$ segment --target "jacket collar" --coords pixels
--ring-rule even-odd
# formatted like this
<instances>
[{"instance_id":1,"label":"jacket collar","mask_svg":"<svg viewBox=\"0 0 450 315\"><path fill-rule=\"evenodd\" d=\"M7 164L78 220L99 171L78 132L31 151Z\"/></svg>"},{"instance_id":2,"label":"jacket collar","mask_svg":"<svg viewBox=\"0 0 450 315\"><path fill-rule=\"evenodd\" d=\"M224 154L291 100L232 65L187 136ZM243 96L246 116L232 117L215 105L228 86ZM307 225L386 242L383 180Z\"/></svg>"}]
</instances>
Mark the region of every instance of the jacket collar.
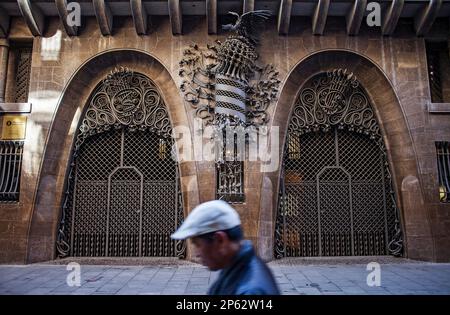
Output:
<instances>
[{"instance_id":1,"label":"jacket collar","mask_svg":"<svg viewBox=\"0 0 450 315\"><path fill-rule=\"evenodd\" d=\"M241 246L239 251L232 261L229 266L224 268L221 273L221 276L226 274L227 273L231 270L233 270L235 266L240 264L244 264L250 260L254 255L254 249L251 241L249 240L245 240L241 242Z\"/></svg>"}]
</instances>

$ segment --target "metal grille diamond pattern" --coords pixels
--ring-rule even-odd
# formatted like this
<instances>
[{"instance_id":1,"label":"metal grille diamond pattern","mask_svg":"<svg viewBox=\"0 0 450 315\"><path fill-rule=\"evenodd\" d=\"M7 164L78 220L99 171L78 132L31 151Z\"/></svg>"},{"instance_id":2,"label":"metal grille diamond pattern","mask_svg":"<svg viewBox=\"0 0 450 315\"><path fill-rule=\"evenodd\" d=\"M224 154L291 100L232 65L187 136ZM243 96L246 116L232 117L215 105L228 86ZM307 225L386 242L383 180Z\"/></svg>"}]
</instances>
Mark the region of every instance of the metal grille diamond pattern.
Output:
<instances>
[{"instance_id":1,"label":"metal grille diamond pattern","mask_svg":"<svg viewBox=\"0 0 450 315\"><path fill-rule=\"evenodd\" d=\"M173 242L170 238L170 234L166 231L174 231L177 225L175 216L167 216L167 209L176 209L176 202L175 195L172 193L176 191L175 183L172 181L149 182L144 185L144 209L152 209L152 211L143 211L143 256L176 256L175 246L166 246Z\"/></svg>"},{"instance_id":2,"label":"metal grille diamond pattern","mask_svg":"<svg viewBox=\"0 0 450 315\"><path fill-rule=\"evenodd\" d=\"M124 150L128 153L124 157L124 165L134 165L143 172L144 178L147 181L174 181L176 178L176 163L172 158L170 150L173 143L171 139L165 139L153 133L132 132L125 134L125 146ZM152 161L154 167L149 167L149 161Z\"/></svg>"},{"instance_id":3,"label":"metal grille diamond pattern","mask_svg":"<svg viewBox=\"0 0 450 315\"><path fill-rule=\"evenodd\" d=\"M318 195L318 203L320 235L320 245L319 254L323 256L347 256L352 254L351 249L352 220L351 207L351 198L350 177L342 168L331 168L326 167L317 175Z\"/></svg>"},{"instance_id":4,"label":"metal grille diamond pattern","mask_svg":"<svg viewBox=\"0 0 450 315\"><path fill-rule=\"evenodd\" d=\"M283 168L280 188L279 207L276 221L275 240L275 257L296 256L329 256L402 254L402 239L397 208L383 142L371 108L367 98L353 75L341 70L336 70L314 77L301 91L290 122L283 159Z\"/></svg>"},{"instance_id":5,"label":"metal grille diamond pattern","mask_svg":"<svg viewBox=\"0 0 450 315\"><path fill-rule=\"evenodd\" d=\"M24 103L28 101L28 96L30 76L31 67L32 49L30 48L20 48L17 52L17 56L18 60L16 73L15 88L16 86L15 95L15 102L20 103Z\"/></svg>"},{"instance_id":6,"label":"metal grille diamond pattern","mask_svg":"<svg viewBox=\"0 0 450 315\"><path fill-rule=\"evenodd\" d=\"M341 131L339 134L338 140L339 154L339 164L351 174L352 180L353 183L362 181L365 182L370 181L381 182L383 174L382 170L380 149L376 142L369 140L367 136L358 133ZM355 158L355 153L365 158L364 164L359 158Z\"/></svg>"},{"instance_id":7,"label":"metal grille diamond pattern","mask_svg":"<svg viewBox=\"0 0 450 315\"><path fill-rule=\"evenodd\" d=\"M103 181L107 182L109 176L120 163L121 143L121 130L114 130L114 131L102 133L92 137L88 138L85 144L80 150L80 154L86 158L77 160L78 176L77 181ZM94 169L93 165L97 166Z\"/></svg>"},{"instance_id":8,"label":"metal grille diamond pattern","mask_svg":"<svg viewBox=\"0 0 450 315\"><path fill-rule=\"evenodd\" d=\"M74 221L73 234L73 238L74 252L78 252L80 256L105 256L106 236L106 224L97 224L100 222L106 222L107 214L107 206L106 208L108 191L107 182L77 182L76 191L77 207L81 209L90 209L90 211L78 211L76 214L76 220ZM92 207L90 206L93 200L99 205L105 205L101 207Z\"/></svg>"},{"instance_id":9,"label":"metal grille diamond pattern","mask_svg":"<svg viewBox=\"0 0 450 315\"><path fill-rule=\"evenodd\" d=\"M142 188L142 175L136 169L128 168L121 168L111 175L109 183L110 187L109 194L109 212L107 228L108 228L108 256L139 256L140 244L139 238L141 233L141 224L142 200L141 196Z\"/></svg>"}]
</instances>

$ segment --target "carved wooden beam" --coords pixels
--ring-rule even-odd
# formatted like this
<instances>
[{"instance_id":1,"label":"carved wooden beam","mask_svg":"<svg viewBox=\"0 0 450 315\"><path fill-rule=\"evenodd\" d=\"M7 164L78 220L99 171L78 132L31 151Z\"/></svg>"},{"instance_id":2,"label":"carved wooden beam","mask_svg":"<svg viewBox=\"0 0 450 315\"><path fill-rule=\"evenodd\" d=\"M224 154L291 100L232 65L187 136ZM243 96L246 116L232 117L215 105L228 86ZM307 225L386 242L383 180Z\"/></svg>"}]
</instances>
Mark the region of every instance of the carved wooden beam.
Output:
<instances>
[{"instance_id":1,"label":"carved wooden beam","mask_svg":"<svg viewBox=\"0 0 450 315\"><path fill-rule=\"evenodd\" d=\"M10 24L10 18L6 11L1 7L0 8L0 38L4 38L8 36L9 32Z\"/></svg>"},{"instance_id":2,"label":"carved wooden beam","mask_svg":"<svg viewBox=\"0 0 450 315\"><path fill-rule=\"evenodd\" d=\"M57 8L58 12L61 22L63 25L68 36L76 36L78 33L78 27L75 25L72 26L68 24L67 19L69 13L67 9L67 1L65 0L55 0L55 4Z\"/></svg>"},{"instance_id":3,"label":"carved wooden beam","mask_svg":"<svg viewBox=\"0 0 450 315\"><path fill-rule=\"evenodd\" d=\"M42 36L44 31L44 15L41 11L36 5L32 4L30 0L17 0L18 5L21 13L33 36Z\"/></svg>"},{"instance_id":4,"label":"carved wooden beam","mask_svg":"<svg viewBox=\"0 0 450 315\"><path fill-rule=\"evenodd\" d=\"M131 11L137 35L146 35L147 31L148 21L148 15L145 8L142 3L142 0L130 0Z\"/></svg>"},{"instance_id":5,"label":"carved wooden beam","mask_svg":"<svg viewBox=\"0 0 450 315\"><path fill-rule=\"evenodd\" d=\"M431 28L433 23L437 16L442 4L443 0L430 0L428 4L424 8L415 18L415 23L414 23L417 36L423 36L427 34Z\"/></svg>"},{"instance_id":6,"label":"carved wooden beam","mask_svg":"<svg viewBox=\"0 0 450 315\"><path fill-rule=\"evenodd\" d=\"M172 27L172 31L173 35L183 34L182 33L182 14L180 0L168 0L169 15Z\"/></svg>"},{"instance_id":7,"label":"carved wooden beam","mask_svg":"<svg viewBox=\"0 0 450 315\"><path fill-rule=\"evenodd\" d=\"M113 20L113 16L109 7L105 0L93 0L93 4L94 10L102 35L107 36L112 34Z\"/></svg>"},{"instance_id":8,"label":"carved wooden beam","mask_svg":"<svg viewBox=\"0 0 450 315\"><path fill-rule=\"evenodd\" d=\"M367 4L367 0L354 0L353 6L346 16L347 26L347 34L350 35L358 35L361 24L364 17L364 14L366 10Z\"/></svg>"},{"instance_id":9,"label":"carved wooden beam","mask_svg":"<svg viewBox=\"0 0 450 315\"><path fill-rule=\"evenodd\" d=\"M244 0L243 3L243 13L250 12L250 11L254 11L254 2L256 1L252 0Z\"/></svg>"},{"instance_id":10,"label":"carved wooden beam","mask_svg":"<svg viewBox=\"0 0 450 315\"><path fill-rule=\"evenodd\" d=\"M208 34L217 34L217 0L206 0L206 12L208 28Z\"/></svg>"},{"instance_id":11,"label":"carved wooden beam","mask_svg":"<svg viewBox=\"0 0 450 315\"><path fill-rule=\"evenodd\" d=\"M292 0L281 0L278 16L277 26L278 30L279 35L287 35L289 32L290 22L292 7Z\"/></svg>"},{"instance_id":12,"label":"carved wooden beam","mask_svg":"<svg viewBox=\"0 0 450 315\"><path fill-rule=\"evenodd\" d=\"M312 31L314 35L322 35L325 27L330 1L331 0L318 0L313 17L312 22Z\"/></svg>"},{"instance_id":13,"label":"carved wooden beam","mask_svg":"<svg viewBox=\"0 0 450 315\"><path fill-rule=\"evenodd\" d=\"M393 0L391 4L386 13L384 20L382 24L382 35L388 35L386 36L392 35L395 30L397 24L400 16L402 12L404 4L404 0Z\"/></svg>"}]
</instances>

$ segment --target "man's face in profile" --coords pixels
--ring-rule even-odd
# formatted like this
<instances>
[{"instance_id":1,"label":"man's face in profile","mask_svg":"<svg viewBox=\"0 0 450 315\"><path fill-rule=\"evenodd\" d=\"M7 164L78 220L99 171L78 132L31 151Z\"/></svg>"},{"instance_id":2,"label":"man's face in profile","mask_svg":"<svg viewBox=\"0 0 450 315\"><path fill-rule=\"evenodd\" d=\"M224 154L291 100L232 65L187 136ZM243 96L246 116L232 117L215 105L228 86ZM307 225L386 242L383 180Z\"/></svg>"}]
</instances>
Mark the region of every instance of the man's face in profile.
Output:
<instances>
[{"instance_id":1,"label":"man's face in profile","mask_svg":"<svg viewBox=\"0 0 450 315\"><path fill-rule=\"evenodd\" d=\"M201 264L207 267L212 271L215 271L223 268L225 264L223 258L224 244L220 237L219 232L216 232L212 239L206 239L198 237L194 237L191 239L195 249L196 256L200 258Z\"/></svg>"}]
</instances>

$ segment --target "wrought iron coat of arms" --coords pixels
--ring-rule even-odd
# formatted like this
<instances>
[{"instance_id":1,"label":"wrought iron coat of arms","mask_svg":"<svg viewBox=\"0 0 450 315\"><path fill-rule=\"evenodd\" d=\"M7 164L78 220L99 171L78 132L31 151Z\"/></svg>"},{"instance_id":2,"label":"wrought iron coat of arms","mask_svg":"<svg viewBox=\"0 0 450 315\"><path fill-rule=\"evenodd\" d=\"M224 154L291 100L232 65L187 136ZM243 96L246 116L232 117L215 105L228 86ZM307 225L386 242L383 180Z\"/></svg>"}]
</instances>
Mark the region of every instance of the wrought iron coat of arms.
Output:
<instances>
[{"instance_id":1,"label":"wrought iron coat of arms","mask_svg":"<svg viewBox=\"0 0 450 315\"><path fill-rule=\"evenodd\" d=\"M233 12L229 12L238 18L234 24L223 25L223 30L229 30L235 32L223 42L217 41L213 44L202 48L194 44L184 51L183 58L180 62L180 75L183 79L181 89L185 96L185 100L191 104L196 110L196 116L216 125L220 128L226 125L253 126L263 126L268 120L267 107L277 98L279 82L278 73L271 64L261 67L256 64L258 56L256 49L258 38L264 23L271 15L270 11L259 10L245 13L241 16Z\"/></svg>"}]
</instances>

